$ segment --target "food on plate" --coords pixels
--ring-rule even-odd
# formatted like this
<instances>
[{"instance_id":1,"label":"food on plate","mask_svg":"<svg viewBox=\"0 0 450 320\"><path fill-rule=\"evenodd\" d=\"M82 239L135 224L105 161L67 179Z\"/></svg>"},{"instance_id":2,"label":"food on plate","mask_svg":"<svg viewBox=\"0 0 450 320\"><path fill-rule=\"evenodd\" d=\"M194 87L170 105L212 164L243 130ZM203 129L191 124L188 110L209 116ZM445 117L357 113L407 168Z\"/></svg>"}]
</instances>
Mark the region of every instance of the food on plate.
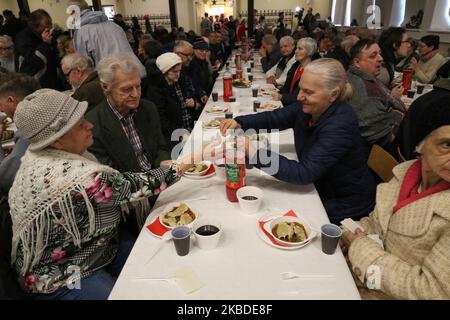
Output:
<instances>
[{"instance_id":1,"label":"food on plate","mask_svg":"<svg viewBox=\"0 0 450 320\"><path fill-rule=\"evenodd\" d=\"M204 128L219 128L220 124L220 120L215 119L203 125Z\"/></svg>"},{"instance_id":2,"label":"food on plate","mask_svg":"<svg viewBox=\"0 0 450 320\"><path fill-rule=\"evenodd\" d=\"M15 135L14 131L10 130L4 130L1 135L1 141L5 141L8 140L13 139Z\"/></svg>"},{"instance_id":3,"label":"food on plate","mask_svg":"<svg viewBox=\"0 0 450 320\"><path fill-rule=\"evenodd\" d=\"M252 84L252 82L248 80L244 79L237 79L233 81L233 84L236 86L240 87L244 87L249 88Z\"/></svg>"},{"instance_id":4,"label":"food on plate","mask_svg":"<svg viewBox=\"0 0 450 320\"><path fill-rule=\"evenodd\" d=\"M210 107L207 111L207 112L212 113L218 113L227 112L228 110L228 108L227 107L217 106L214 106Z\"/></svg>"},{"instance_id":5,"label":"food on plate","mask_svg":"<svg viewBox=\"0 0 450 320\"><path fill-rule=\"evenodd\" d=\"M281 107L280 104L276 104L271 102L267 103L263 104L265 105L260 106L260 108L258 109L269 111L279 109Z\"/></svg>"},{"instance_id":6,"label":"food on plate","mask_svg":"<svg viewBox=\"0 0 450 320\"><path fill-rule=\"evenodd\" d=\"M186 204L182 203L177 207L175 207L170 211L162 215L162 223L166 225L166 226L175 227L185 225L187 225L191 223L195 220L196 216L195 214Z\"/></svg>"},{"instance_id":7,"label":"food on plate","mask_svg":"<svg viewBox=\"0 0 450 320\"><path fill-rule=\"evenodd\" d=\"M278 90L275 88L266 87L262 87L261 89L260 87L260 93L263 95L269 95L269 96L273 94L271 93L278 93Z\"/></svg>"},{"instance_id":8,"label":"food on plate","mask_svg":"<svg viewBox=\"0 0 450 320\"><path fill-rule=\"evenodd\" d=\"M303 242L308 239L307 233L303 225L297 222L283 222L276 225L272 230L273 235L280 240L291 243L298 243Z\"/></svg>"},{"instance_id":9,"label":"food on plate","mask_svg":"<svg viewBox=\"0 0 450 320\"><path fill-rule=\"evenodd\" d=\"M204 163L199 163L201 164L197 164L186 171L186 172L191 173L200 173L208 169L209 167L208 165Z\"/></svg>"}]
</instances>

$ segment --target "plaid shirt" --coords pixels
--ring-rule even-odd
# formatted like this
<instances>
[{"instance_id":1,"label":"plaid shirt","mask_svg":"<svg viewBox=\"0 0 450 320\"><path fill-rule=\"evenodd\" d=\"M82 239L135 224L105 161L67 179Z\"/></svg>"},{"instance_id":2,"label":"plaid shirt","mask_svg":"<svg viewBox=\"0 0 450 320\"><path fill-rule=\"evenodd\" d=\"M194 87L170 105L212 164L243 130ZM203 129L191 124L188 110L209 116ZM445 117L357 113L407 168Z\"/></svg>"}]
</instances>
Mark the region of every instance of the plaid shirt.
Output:
<instances>
[{"instance_id":1,"label":"plaid shirt","mask_svg":"<svg viewBox=\"0 0 450 320\"><path fill-rule=\"evenodd\" d=\"M128 115L124 116L119 113L112 105L108 98L107 100L108 104L113 112L118 118L127 137L130 142L142 171L149 171L152 167L150 161L145 153L136 127L133 118L136 112L136 110L131 111Z\"/></svg>"},{"instance_id":2,"label":"plaid shirt","mask_svg":"<svg viewBox=\"0 0 450 320\"><path fill-rule=\"evenodd\" d=\"M191 132L194 126L194 122L192 117L186 105L184 96L179 84L177 83L172 84L174 85L170 85L171 90L175 92L178 99L181 107L182 121L182 125L184 129L186 129Z\"/></svg>"}]
</instances>

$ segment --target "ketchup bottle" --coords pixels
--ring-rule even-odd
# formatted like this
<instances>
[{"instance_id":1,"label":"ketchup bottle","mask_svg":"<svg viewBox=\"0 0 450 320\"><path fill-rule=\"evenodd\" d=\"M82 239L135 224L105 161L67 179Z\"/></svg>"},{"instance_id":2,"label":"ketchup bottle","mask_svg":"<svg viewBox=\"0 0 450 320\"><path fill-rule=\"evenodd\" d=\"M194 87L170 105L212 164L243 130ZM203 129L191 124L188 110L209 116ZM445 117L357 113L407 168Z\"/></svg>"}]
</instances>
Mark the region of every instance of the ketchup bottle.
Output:
<instances>
[{"instance_id":1,"label":"ketchup bottle","mask_svg":"<svg viewBox=\"0 0 450 320\"><path fill-rule=\"evenodd\" d=\"M232 78L231 74L228 71L224 74L223 79L223 98L225 102L229 102L229 97L232 96L233 96L232 87Z\"/></svg>"},{"instance_id":2,"label":"ketchup bottle","mask_svg":"<svg viewBox=\"0 0 450 320\"><path fill-rule=\"evenodd\" d=\"M237 190L245 186L245 150L227 150L225 157L226 183L226 191L227 197L230 202L238 202L237 195L236 196ZM236 139L234 138L237 137L237 132L234 128L231 132L232 139Z\"/></svg>"}]
</instances>

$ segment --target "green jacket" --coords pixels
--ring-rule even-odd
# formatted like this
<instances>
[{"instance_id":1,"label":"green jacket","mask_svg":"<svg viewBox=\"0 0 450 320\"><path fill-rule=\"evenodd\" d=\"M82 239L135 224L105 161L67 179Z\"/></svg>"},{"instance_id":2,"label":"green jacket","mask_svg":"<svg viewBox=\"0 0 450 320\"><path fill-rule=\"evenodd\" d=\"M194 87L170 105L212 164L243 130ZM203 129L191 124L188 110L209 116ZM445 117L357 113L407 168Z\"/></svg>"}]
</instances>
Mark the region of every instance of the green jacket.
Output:
<instances>
[{"instance_id":1,"label":"green jacket","mask_svg":"<svg viewBox=\"0 0 450 320\"><path fill-rule=\"evenodd\" d=\"M119 120L113 112L105 99L102 102L86 115L86 119L94 125L93 131L94 139L94 143L88 150L95 155L100 163L111 166L121 172L142 172L131 144L125 133ZM147 156L153 168L158 168L161 161L170 159L170 153L161 130L161 126L157 109L153 103L142 99L134 117L134 121L137 128L142 145Z\"/></svg>"},{"instance_id":2,"label":"green jacket","mask_svg":"<svg viewBox=\"0 0 450 320\"><path fill-rule=\"evenodd\" d=\"M95 71L91 73L74 93L72 96L75 99L79 101L88 101L88 108L86 113L92 110L96 106L100 104L105 97L99 81L98 73Z\"/></svg>"}]
</instances>

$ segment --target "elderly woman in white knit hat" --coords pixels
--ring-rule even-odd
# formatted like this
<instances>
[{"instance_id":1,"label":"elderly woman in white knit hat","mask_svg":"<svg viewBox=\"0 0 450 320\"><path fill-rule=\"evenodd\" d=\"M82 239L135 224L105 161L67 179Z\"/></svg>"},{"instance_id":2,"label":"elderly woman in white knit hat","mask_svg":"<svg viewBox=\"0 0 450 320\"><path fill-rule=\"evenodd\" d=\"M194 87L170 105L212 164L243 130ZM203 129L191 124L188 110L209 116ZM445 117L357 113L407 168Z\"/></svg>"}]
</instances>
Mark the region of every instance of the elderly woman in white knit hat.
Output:
<instances>
[{"instance_id":1,"label":"elderly woman in white knit hat","mask_svg":"<svg viewBox=\"0 0 450 320\"><path fill-rule=\"evenodd\" d=\"M393 169L394 177L389 183L379 185L377 193L377 202L374 212L368 217L358 222L364 230L358 230L354 233L348 232L344 233L344 239L353 273L357 279L362 297L366 299L412 299L417 300L450 299L450 110L447 99L438 99L418 117L414 139L420 159L403 163Z\"/></svg>"},{"instance_id":2,"label":"elderly woman in white knit hat","mask_svg":"<svg viewBox=\"0 0 450 320\"><path fill-rule=\"evenodd\" d=\"M127 213L127 206L133 203L145 207L145 197L155 195L177 181L182 172L191 167L190 160L173 162L171 166L155 169L141 173L120 173L110 167L99 164L94 157L85 151L93 143L92 124L83 118L88 102L79 102L64 94L50 89L42 89L28 96L18 105L15 115L15 122L18 128L31 142L29 149L24 156L9 195L13 228L12 261L15 265L19 281L25 291L36 294L37 299L106 299L110 292L131 248L129 244L122 246L118 234L118 227L122 213ZM146 209L140 211L149 213L148 201Z\"/></svg>"},{"instance_id":3,"label":"elderly woman in white knit hat","mask_svg":"<svg viewBox=\"0 0 450 320\"><path fill-rule=\"evenodd\" d=\"M146 97L156 105L159 113L162 131L169 145L174 146L179 141L172 141L172 133L178 129L184 129L188 132L191 132L194 126L195 112L195 102L185 82L179 81L182 67L182 60L176 53L165 53L156 58L156 66L153 70L149 70L148 79L148 84Z\"/></svg>"}]
</instances>

